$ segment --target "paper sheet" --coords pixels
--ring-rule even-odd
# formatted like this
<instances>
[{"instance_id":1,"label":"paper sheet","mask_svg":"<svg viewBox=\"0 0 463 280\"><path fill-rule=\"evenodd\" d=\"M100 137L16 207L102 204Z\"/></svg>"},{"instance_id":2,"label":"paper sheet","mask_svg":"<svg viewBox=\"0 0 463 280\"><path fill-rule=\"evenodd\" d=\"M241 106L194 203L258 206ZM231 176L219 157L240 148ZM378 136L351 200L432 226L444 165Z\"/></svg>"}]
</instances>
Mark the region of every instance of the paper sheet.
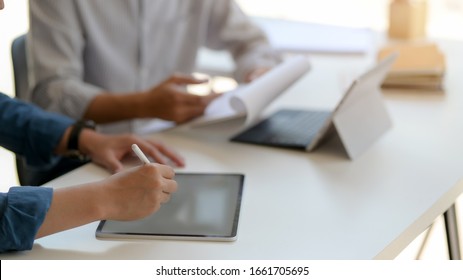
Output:
<instances>
[{"instance_id":1,"label":"paper sheet","mask_svg":"<svg viewBox=\"0 0 463 280\"><path fill-rule=\"evenodd\" d=\"M246 116L246 125L255 120L264 109L298 79L310 69L310 64L307 58L300 56L296 56L286 60L265 74L249 84L241 86L232 91L225 93L210 104L202 117L196 119L189 124L192 126L201 126L226 120L239 117Z\"/></svg>"}]
</instances>

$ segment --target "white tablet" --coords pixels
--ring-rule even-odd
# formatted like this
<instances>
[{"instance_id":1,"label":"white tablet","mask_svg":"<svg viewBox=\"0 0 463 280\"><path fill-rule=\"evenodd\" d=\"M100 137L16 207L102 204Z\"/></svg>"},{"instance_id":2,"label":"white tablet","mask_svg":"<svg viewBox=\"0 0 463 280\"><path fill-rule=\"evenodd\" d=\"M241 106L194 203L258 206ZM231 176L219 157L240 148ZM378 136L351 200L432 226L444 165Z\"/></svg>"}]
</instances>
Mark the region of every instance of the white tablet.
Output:
<instances>
[{"instance_id":1,"label":"white tablet","mask_svg":"<svg viewBox=\"0 0 463 280\"><path fill-rule=\"evenodd\" d=\"M152 215L140 220L126 222L107 220L101 221L96 231L96 237L100 239L167 239L190 240L231 241L236 240L244 180L244 174L217 174L177 173L174 177L178 184L178 190L171 197L170 201L162 205L160 209Z\"/></svg>"}]
</instances>

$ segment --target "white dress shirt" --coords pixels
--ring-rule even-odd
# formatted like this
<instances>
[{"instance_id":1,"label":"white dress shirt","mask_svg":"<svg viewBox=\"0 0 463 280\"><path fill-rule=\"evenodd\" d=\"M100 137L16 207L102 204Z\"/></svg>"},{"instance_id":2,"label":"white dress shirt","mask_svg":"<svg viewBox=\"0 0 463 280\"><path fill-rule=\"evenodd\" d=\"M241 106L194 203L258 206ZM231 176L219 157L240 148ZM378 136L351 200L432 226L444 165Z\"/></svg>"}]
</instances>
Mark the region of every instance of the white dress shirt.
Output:
<instances>
[{"instance_id":1,"label":"white dress shirt","mask_svg":"<svg viewBox=\"0 0 463 280\"><path fill-rule=\"evenodd\" d=\"M115 94L146 90L158 84L174 73L183 73L188 74L194 71L198 50L203 47L219 50L225 49L230 51L236 64L235 78L240 82L253 68L274 66L278 61L278 57L269 46L265 34L243 13L235 2L230 0L34 0L29 2L30 8L30 29L28 40L31 91L29 96L30 100L48 110L61 113L76 119L81 118L94 97L103 92L111 92ZM105 132L136 132L135 119L103 126L101 130Z\"/></svg>"}]
</instances>

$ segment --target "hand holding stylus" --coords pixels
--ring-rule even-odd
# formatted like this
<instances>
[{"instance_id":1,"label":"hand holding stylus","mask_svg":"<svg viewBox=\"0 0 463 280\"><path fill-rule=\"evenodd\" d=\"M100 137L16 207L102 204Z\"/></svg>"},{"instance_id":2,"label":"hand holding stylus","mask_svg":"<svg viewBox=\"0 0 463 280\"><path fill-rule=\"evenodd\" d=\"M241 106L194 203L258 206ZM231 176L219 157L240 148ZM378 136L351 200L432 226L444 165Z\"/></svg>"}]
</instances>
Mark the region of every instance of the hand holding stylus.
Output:
<instances>
[{"instance_id":1,"label":"hand holding stylus","mask_svg":"<svg viewBox=\"0 0 463 280\"><path fill-rule=\"evenodd\" d=\"M137 144L133 144L132 147L132 149L141 161L145 164L149 164L150 162L148 158L146 156L141 150L138 146Z\"/></svg>"}]
</instances>

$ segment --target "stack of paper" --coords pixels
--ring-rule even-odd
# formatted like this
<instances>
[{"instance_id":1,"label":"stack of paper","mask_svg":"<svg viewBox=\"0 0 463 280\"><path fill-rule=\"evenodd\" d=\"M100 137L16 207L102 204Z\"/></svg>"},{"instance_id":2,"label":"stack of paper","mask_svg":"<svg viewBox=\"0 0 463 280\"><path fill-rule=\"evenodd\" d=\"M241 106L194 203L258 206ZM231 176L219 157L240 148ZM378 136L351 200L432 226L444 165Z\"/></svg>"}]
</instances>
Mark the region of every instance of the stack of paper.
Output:
<instances>
[{"instance_id":1,"label":"stack of paper","mask_svg":"<svg viewBox=\"0 0 463 280\"><path fill-rule=\"evenodd\" d=\"M427 44L413 45L407 44L405 45L388 46L382 49L378 55L378 60L380 60L392 53L397 52L399 56L390 71L388 75L383 83L383 87L394 88L425 89L423 90L441 90L445 71L445 59L443 55L435 44Z\"/></svg>"}]
</instances>

